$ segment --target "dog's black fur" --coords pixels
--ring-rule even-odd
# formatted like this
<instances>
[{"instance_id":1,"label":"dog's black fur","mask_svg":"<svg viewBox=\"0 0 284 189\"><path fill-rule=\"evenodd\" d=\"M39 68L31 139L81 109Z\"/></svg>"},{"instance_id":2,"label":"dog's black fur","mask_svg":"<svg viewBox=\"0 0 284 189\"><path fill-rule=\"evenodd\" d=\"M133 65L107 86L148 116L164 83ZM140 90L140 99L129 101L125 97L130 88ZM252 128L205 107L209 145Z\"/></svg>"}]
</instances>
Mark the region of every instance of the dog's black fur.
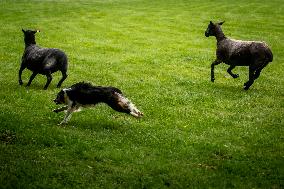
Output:
<instances>
[{"instance_id":1,"label":"dog's black fur","mask_svg":"<svg viewBox=\"0 0 284 189\"><path fill-rule=\"evenodd\" d=\"M51 74L57 71L61 71L62 75L62 78L57 85L59 88L63 82L67 77L67 66L68 68L67 58L66 54L62 51L58 49L50 48L42 48L36 45L35 37L35 33L39 32L39 30L35 31L30 30L26 30L22 30L24 34L25 48L22 58L22 62L19 71L19 84L21 85L23 84L21 76L22 75L22 71L26 68L33 72L27 85L28 87L37 74L46 75L47 79L44 89L47 89L52 79Z\"/></svg>"},{"instance_id":2,"label":"dog's black fur","mask_svg":"<svg viewBox=\"0 0 284 189\"><path fill-rule=\"evenodd\" d=\"M60 123L67 123L70 118L72 113L77 110L81 107L85 107L98 104L99 103L105 103L115 110L121 112L129 114L135 117L142 117L143 115L128 99L124 97L124 96L120 90L114 87L110 87L94 86L91 83L80 82L73 85L69 88L62 89L57 95L56 99L53 100L57 104L66 104L67 106L62 107L53 111L57 113L62 111L67 110L64 120Z\"/></svg>"}]
</instances>

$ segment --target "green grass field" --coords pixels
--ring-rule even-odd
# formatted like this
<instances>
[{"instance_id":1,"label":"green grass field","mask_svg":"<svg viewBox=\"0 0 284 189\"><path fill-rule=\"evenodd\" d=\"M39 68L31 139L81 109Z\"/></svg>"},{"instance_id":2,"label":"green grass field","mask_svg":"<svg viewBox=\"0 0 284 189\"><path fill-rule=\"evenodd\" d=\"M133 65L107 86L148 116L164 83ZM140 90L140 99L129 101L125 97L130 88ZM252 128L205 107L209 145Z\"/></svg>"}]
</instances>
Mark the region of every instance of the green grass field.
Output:
<instances>
[{"instance_id":1,"label":"green grass field","mask_svg":"<svg viewBox=\"0 0 284 189\"><path fill-rule=\"evenodd\" d=\"M255 0L228 1L146 0L102 0L86 1L64 0L57 1L21 0L0 0L0 7L0 81L1 85L0 96L0 188L143 188L284 188L284 140L283 133L284 119L284 5L282 0L259 1ZM68 125L62 127L57 125L64 117L64 113L56 114L51 111L58 107L52 102L59 90L56 85L62 75L58 72L54 74L53 80L47 91L42 90L47 78L38 75L29 88L18 85L18 71L24 46L22 29L40 29L36 39L38 44L43 47L59 48L65 51L69 59L69 76L62 86L67 87L79 81L89 81L97 85L115 86L121 89L145 115L142 119L136 119L128 115L119 113L102 104L93 109L87 109L74 114ZM274 61L265 68L258 79L248 91L241 89L248 78L248 67L238 67L233 71L241 76L237 79L232 79L226 71L228 65L218 65L215 70L215 83L210 82L210 64L215 58L216 39L212 37L206 39L204 32L210 20L215 21L226 21L222 28L226 35L236 39L266 41L273 51ZM32 72L24 70L23 79L25 85Z\"/></svg>"}]
</instances>

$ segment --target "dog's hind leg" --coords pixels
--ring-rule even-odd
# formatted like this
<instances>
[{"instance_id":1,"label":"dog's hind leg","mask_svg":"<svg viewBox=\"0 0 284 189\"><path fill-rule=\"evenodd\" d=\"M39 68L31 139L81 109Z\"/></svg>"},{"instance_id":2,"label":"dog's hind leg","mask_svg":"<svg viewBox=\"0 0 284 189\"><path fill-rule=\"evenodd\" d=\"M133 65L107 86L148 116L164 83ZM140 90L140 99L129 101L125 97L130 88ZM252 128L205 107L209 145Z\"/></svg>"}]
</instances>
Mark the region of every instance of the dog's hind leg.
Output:
<instances>
[{"instance_id":1,"label":"dog's hind leg","mask_svg":"<svg viewBox=\"0 0 284 189\"><path fill-rule=\"evenodd\" d=\"M128 113L133 116L137 118L139 118L143 116L143 113L138 110L133 103L121 94L119 93L115 93L117 96L117 105L113 107L112 108L118 111Z\"/></svg>"}]
</instances>

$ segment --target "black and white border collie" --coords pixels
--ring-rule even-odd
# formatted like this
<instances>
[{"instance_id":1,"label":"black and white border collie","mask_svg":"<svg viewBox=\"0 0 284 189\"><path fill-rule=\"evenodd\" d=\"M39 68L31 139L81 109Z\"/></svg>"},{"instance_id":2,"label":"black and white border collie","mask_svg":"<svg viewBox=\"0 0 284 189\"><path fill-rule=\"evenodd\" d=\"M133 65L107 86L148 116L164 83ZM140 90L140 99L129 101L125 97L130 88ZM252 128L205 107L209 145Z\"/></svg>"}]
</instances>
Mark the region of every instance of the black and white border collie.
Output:
<instances>
[{"instance_id":1,"label":"black and white border collie","mask_svg":"<svg viewBox=\"0 0 284 189\"><path fill-rule=\"evenodd\" d=\"M69 88L62 89L57 95L56 99L53 100L57 104L65 104L67 105L52 111L57 113L62 111L67 110L65 116L63 120L60 124L64 124L69 121L73 112L78 111L82 107L86 107L93 106L99 103L105 103L115 110L119 112L123 112L131 115L137 118L143 117L143 113L138 110L133 103L132 103L124 96L120 90L114 87L93 86L91 83L80 82L73 85Z\"/></svg>"}]
</instances>

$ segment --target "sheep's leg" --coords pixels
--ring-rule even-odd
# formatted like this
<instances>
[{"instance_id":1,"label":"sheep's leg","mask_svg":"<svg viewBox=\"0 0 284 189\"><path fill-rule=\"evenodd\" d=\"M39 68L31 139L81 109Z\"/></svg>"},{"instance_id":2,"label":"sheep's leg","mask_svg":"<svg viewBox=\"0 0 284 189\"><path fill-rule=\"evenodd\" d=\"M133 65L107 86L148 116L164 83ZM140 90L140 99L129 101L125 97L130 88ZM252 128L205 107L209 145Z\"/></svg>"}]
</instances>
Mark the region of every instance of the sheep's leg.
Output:
<instances>
[{"instance_id":1,"label":"sheep's leg","mask_svg":"<svg viewBox=\"0 0 284 189\"><path fill-rule=\"evenodd\" d=\"M68 75L67 76L66 72L62 72L62 77L58 84L57 83L57 88L61 87L61 86L63 82L67 77Z\"/></svg>"},{"instance_id":2,"label":"sheep's leg","mask_svg":"<svg viewBox=\"0 0 284 189\"><path fill-rule=\"evenodd\" d=\"M29 80L29 81L26 86L30 86L30 84L31 84L33 80L36 76L38 73L34 72L33 72Z\"/></svg>"},{"instance_id":3,"label":"sheep's leg","mask_svg":"<svg viewBox=\"0 0 284 189\"><path fill-rule=\"evenodd\" d=\"M237 66L231 65L227 70L227 71L233 78L237 78L240 76L237 74L232 73L232 70Z\"/></svg>"},{"instance_id":4,"label":"sheep's leg","mask_svg":"<svg viewBox=\"0 0 284 189\"><path fill-rule=\"evenodd\" d=\"M256 69L254 76L254 80L256 80L260 75L260 73L262 69L258 69L257 71Z\"/></svg>"},{"instance_id":5,"label":"sheep's leg","mask_svg":"<svg viewBox=\"0 0 284 189\"><path fill-rule=\"evenodd\" d=\"M23 84L21 76L22 76L22 74L23 70L27 67L25 65L21 64L21 66L19 70L19 84L22 85Z\"/></svg>"},{"instance_id":6,"label":"sheep's leg","mask_svg":"<svg viewBox=\"0 0 284 189\"><path fill-rule=\"evenodd\" d=\"M254 80L255 80L259 77L262 70L268 63L269 62L265 63L260 67L257 69L256 70L254 76Z\"/></svg>"},{"instance_id":7,"label":"sheep's leg","mask_svg":"<svg viewBox=\"0 0 284 189\"><path fill-rule=\"evenodd\" d=\"M47 81L45 85L44 88L45 91L47 89L49 85L52 80L52 78L51 73L48 73L47 75L46 73Z\"/></svg>"},{"instance_id":8,"label":"sheep's leg","mask_svg":"<svg viewBox=\"0 0 284 189\"><path fill-rule=\"evenodd\" d=\"M251 67L249 67L249 81L247 81L244 85L244 89L247 90L248 90L253 83L254 83L255 77L254 72L255 74L255 69L254 69Z\"/></svg>"},{"instance_id":9,"label":"sheep's leg","mask_svg":"<svg viewBox=\"0 0 284 189\"><path fill-rule=\"evenodd\" d=\"M260 75L260 74L262 70L268 63L269 62L264 62L261 60L257 60L254 65L250 66L249 69L249 81L244 84L244 89L246 90L250 89L249 88Z\"/></svg>"},{"instance_id":10,"label":"sheep's leg","mask_svg":"<svg viewBox=\"0 0 284 189\"><path fill-rule=\"evenodd\" d=\"M214 74L214 67L222 62L218 60L215 60L211 65L211 80L213 83L215 79Z\"/></svg>"}]
</instances>

